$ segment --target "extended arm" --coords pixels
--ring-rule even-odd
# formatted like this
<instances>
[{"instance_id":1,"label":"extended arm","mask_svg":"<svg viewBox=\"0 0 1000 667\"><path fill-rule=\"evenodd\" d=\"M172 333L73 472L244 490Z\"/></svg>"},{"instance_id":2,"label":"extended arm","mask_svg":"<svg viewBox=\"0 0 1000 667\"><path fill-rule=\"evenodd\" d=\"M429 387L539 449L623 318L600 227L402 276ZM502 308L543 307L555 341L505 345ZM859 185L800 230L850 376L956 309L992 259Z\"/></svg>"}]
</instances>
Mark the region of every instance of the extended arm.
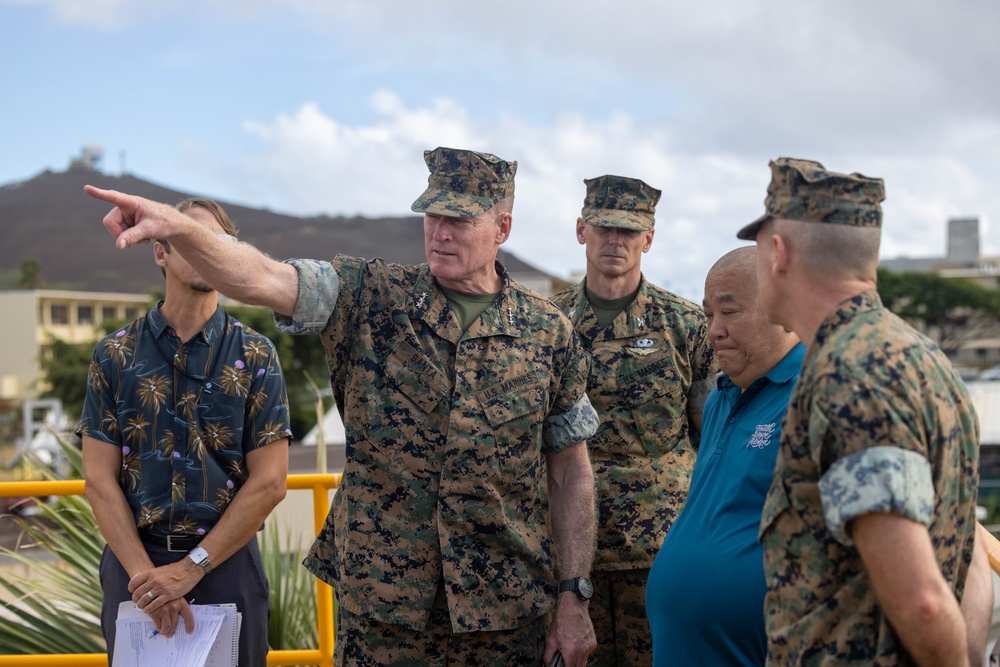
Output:
<instances>
[{"instance_id":1,"label":"extended arm","mask_svg":"<svg viewBox=\"0 0 1000 667\"><path fill-rule=\"evenodd\" d=\"M280 314L292 316L298 294L298 276L293 266L273 260L248 244L233 242L232 237L221 237L170 206L111 190L103 190L87 185L84 190L90 196L116 206L104 219L104 226L116 240L116 246L123 249L135 244L158 240L167 240L209 285L232 298L248 304L265 306Z\"/></svg>"},{"instance_id":2,"label":"extended arm","mask_svg":"<svg viewBox=\"0 0 1000 667\"><path fill-rule=\"evenodd\" d=\"M560 580L589 575L595 549L596 529L594 478L585 442L579 442L558 453L547 457L548 481L551 523L557 556ZM587 609L588 603L579 599L575 592L565 592L559 595L555 615L547 638L544 662L548 665L557 650L561 651L566 667L581 667L586 664L587 657L596 647L596 640Z\"/></svg>"},{"instance_id":3,"label":"extended arm","mask_svg":"<svg viewBox=\"0 0 1000 667\"><path fill-rule=\"evenodd\" d=\"M879 603L903 643L918 664L960 667L969 665L969 647L965 622L957 599L940 572L926 527L918 522L893 514L875 512L859 516L851 522L852 536L864 563Z\"/></svg>"},{"instance_id":4,"label":"extended arm","mask_svg":"<svg viewBox=\"0 0 1000 667\"><path fill-rule=\"evenodd\" d=\"M288 453L287 440L283 438L253 450L246 455L247 479L216 524L200 544L207 552L212 563L216 567L241 548L253 537L274 508L285 497L288 466ZM158 597L143 609L150 613L169 600L184 595L193 588L204 575L202 569L188 558L183 558L175 563L152 570L140 572L131 579L129 587L137 604L141 602L147 591L152 590Z\"/></svg>"}]
</instances>

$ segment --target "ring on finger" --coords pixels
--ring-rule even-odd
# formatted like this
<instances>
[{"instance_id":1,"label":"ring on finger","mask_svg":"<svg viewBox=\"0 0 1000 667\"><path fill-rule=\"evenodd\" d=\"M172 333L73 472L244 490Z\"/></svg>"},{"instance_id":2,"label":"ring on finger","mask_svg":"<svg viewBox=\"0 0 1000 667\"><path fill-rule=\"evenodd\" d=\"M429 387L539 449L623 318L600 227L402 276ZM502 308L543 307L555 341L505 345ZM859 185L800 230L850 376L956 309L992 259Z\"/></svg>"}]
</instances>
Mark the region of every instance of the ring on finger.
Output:
<instances>
[{"instance_id":1,"label":"ring on finger","mask_svg":"<svg viewBox=\"0 0 1000 667\"><path fill-rule=\"evenodd\" d=\"M153 600L155 597L152 591L150 590L145 594L150 598L148 599Z\"/></svg>"}]
</instances>

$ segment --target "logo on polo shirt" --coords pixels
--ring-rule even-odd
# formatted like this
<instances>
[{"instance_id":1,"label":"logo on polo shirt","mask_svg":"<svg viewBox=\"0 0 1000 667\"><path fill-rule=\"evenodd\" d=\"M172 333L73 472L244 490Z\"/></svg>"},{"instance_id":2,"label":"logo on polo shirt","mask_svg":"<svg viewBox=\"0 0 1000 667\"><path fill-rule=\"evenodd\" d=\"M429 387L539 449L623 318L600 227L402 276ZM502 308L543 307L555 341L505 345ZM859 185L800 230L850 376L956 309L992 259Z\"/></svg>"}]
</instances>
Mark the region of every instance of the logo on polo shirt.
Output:
<instances>
[{"instance_id":1,"label":"logo on polo shirt","mask_svg":"<svg viewBox=\"0 0 1000 667\"><path fill-rule=\"evenodd\" d=\"M768 424L758 424L747 445L750 447L762 449L770 444L777 425L775 422Z\"/></svg>"}]
</instances>

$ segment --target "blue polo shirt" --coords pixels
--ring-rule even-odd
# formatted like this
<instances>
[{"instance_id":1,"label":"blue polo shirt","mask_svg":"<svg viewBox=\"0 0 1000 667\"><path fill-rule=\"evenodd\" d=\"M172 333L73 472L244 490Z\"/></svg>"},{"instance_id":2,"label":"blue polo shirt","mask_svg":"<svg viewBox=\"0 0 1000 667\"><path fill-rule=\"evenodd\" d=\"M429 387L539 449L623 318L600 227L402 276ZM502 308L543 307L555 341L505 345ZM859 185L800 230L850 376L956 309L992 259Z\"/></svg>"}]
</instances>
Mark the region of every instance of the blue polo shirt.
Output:
<instances>
[{"instance_id":1,"label":"blue polo shirt","mask_svg":"<svg viewBox=\"0 0 1000 667\"><path fill-rule=\"evenodd\" d=\"M805 355L805 347L798 343L774 368L743 391L723 374L707 400L702 417L701 443L686 504L668 533L649 573L646 596L648 619L652 630L654 665L764 665L767 647L763 608L766 589L762 549L757 540L762 509L771 482L779 445L782 421Z\"/></svg>"}]
</instances>

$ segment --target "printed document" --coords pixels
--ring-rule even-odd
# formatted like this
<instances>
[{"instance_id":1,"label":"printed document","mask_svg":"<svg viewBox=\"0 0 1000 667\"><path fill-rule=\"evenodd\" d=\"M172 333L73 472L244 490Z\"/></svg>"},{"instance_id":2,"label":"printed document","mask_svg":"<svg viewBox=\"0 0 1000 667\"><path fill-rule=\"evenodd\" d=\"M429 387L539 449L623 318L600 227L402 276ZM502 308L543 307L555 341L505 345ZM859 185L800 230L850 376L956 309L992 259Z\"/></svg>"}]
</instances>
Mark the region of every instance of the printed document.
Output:
<instances>
[{"instance_id":1,"label":"printed document","mask_svg":"<svg viewBox=\"0 0 1000 667\"><path fill-rule=\"evenodd\" d=\"M235 608L206 605L190 605L195 621L194 633L188 634L183 620L179 621L175 635L170 638L154 633L155 625L150 618L129 600L119 605L114 661L114 667L206 667L207 661L222 627L227 621L231 623L236 617ZM228 655L229 646L222 650Z\"/></svg>"}]
</instances>

